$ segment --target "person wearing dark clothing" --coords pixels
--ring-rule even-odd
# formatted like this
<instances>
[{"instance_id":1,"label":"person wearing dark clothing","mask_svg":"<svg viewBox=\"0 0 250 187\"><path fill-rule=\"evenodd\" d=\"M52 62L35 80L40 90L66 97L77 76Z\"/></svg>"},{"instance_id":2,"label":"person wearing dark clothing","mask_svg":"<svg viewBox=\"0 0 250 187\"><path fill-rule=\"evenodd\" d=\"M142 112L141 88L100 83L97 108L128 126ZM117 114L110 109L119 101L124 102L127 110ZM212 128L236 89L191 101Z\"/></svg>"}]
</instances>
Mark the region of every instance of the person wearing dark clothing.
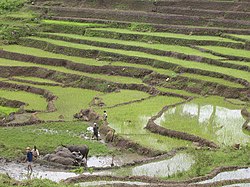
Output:
<instances>
[{"instance_id":1,"label":"person wearing dark clothing","mask_svg":"<svg viewBox=\"0 0 250 187\"><path fill-rule=\"evenodd\" d=\"M28 168L28 173L29 171L32 172L32 167L33 155L31 151L30 147L27 147L26 149L26 153L27 153L25 161L27 162Z\"/></svg>"},{"instance_id":2,"label":"person wearing dark clothing","mask_svg":"<svg viewBox=\"0 0 250 187\"><path fill-rule=\"evenodd\" d=\"M107 124L107 120L108 116L106 111L104 111L103 116L104 125L105 124Z\"/></svg>"},{"instance_id":3,"label":"person wearing dark clothing","mask_svg":"<svg viewBox=\"0 0 250 187\"><path fill-rule=\"evenodd\" d=\"M96 137L98 141L98 127L96 123L94 123L93 131L93 135L92 138Z\"/></svg>"}]
</instances>

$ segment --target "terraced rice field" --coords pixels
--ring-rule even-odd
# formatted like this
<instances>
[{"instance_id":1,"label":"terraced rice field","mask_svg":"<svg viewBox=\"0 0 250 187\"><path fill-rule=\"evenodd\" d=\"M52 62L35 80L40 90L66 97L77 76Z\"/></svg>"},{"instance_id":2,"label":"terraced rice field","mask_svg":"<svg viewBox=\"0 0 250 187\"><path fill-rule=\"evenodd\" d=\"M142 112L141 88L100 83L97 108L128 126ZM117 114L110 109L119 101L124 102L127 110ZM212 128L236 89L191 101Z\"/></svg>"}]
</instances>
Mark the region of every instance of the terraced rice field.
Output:
<instances>
[{"instance_id":1,"label":"terraced rice field","mask_svg":"<svg viewBox=\"0 0 250 187\"><path fill-rule=\"evenodd\" d=\"M194 147L211 147L214 152L228 150L239 144L242 149L249 150L250 141L249 132L242 127L249 123L249 113L244 111L250 109L250 81L249 22L250 2L237 2L234 7L230 1L190 1L190 6L197 10L195 17L187 11L185 1L157 1L153 4L149 1L143 1L144 6L137 5L138 1L131 5L132 0L126 0L127 5L107 2L105 6L88 1L76 3L76 1L68 2L64 0L58 1L58 6L53 6L53 2L38 0L31 5L26 3L26 8L36 13L19 14L11 13L2 19L9 20L0 24L6 27L15 20L32 20L36 29L15 38L14 42L5 43L4 37L0 37L0 73L0 124L6 126L13 125L11 121L3 121L11 112L16 112L17 117L27 114L36 116L34 124L40 120L46 122L40 127L33 126L12 128L8 131L8 127L0 129L0 153L2 145L6 146L0 156L9 157L11 150L17 149L16 157L22 154L21 148L14 144L14 138L4 144L4 136L21 132L20 138L16 137L22 147L34 139L36 131L41 134L40 139L52 141L53 136L57 141L50 145L36 141L43 153L47 153L63 143L87 143L93 150L91 156L113 152L99 142L93 144L87 140L82 141L80 130L84 131L95 122L113 129L116 136L113 145L147 156L155 156L175 150L186 149L194 155L188 160L193 163L185 170L186 174L177 171L161 176L151 175L157 178L179 177L185 179L206 174L219 165L206 163L204 171L200 168L201 160ZM81 110L91 109L97 115L102 116L105 110L108 114L107 123L98 118L83 121L84 126L77 130L79 124L73 116ZM126 174L137 176L135 169L123 169L112 172L119 176ZM60 133L55 133L50 136L42 131L50 128ZM31 131L31 137L27 140L23 139L24 135ZM52 121L63 121L61 126L56 123L45 123ZM24 103L24 106L17 106L18 101ZM225 18L221 20L222 12ZM102 134L104 140L107 134ZM232 9L237 5L238 10ZM10 35L15 36L14 30ZM245 165L250 166L248 161Z\"/></svg>"}]
</instances>

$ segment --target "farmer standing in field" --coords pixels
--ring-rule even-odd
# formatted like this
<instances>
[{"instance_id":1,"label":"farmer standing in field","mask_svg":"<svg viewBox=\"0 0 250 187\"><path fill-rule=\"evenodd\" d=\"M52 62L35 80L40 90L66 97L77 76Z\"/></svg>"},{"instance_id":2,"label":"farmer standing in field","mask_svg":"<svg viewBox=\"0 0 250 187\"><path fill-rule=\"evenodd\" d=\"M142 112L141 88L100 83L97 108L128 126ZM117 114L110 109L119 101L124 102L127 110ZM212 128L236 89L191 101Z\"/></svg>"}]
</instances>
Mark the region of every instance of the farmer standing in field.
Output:
<instances>
[{"instance_id":1,"label":"farmer standing in field","mask_svg":"<svg viewBox=\"0 0 250 187\"><path fill-rule=\"evenodd\" d=\"M107 124L107 120L108 116L106 111L104 111L103 118L104 124Z\"/></svg>"},{"instance_id":2,"label":"farmer standing in field","mask_svg":"<svg viewBox=\"0 0 250 187\"><path fill-rule=\"evenodd\" d=\"M30 147L27 147L26 150L27 155L26 156L25 162L27 162L28 170L28 174L30 172L31 174L33 170L32 169L33 154L32 153Z\"/></svg>"},{"instance_id":3,"label":"farmer standing in field","mask_svg":"<svg viewBox=\"0 0 250 187\"><path fill-rule=\"evenodd\" d=\"M93 131L93 135L92 138L96 137L98 141L98 127L96 123L94 123Z\"/></svg>"}]
</instances>

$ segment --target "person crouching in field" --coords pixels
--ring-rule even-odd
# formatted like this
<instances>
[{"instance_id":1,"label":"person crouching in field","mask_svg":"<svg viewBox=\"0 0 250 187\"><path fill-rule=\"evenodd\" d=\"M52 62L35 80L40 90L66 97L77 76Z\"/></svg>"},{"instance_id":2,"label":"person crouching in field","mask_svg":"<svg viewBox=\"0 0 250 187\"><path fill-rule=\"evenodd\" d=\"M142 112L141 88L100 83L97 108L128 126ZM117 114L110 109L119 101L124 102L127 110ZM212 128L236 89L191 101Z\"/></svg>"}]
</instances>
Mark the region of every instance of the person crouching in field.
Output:
<instances>
[{"instance_id":1,"label":"person crouching in field","mask_svg":"<svg viewBox=\"0 0 250 187\"><path fill-rule=\"evenodd\" d=\"M31 174L33 170L32 169L33 154L32 153L30 147L27 147L26 150L27 155L26 156L25 162L27 162L28 169L28 173L31 172Z\"/></svg>"}]
</instances>

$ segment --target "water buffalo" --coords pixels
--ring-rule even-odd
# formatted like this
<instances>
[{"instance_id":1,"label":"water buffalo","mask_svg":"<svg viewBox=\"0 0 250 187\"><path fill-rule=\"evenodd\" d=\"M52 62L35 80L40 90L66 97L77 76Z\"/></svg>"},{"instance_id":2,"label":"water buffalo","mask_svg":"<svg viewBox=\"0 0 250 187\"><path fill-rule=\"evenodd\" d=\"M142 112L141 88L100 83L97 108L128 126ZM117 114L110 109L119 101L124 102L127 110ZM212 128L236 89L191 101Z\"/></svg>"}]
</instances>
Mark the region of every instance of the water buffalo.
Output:
<instances>
[{"instance_id":1,"label":"water buffalo","mask_svg":"<svg viewBox=\"0 0 250 187\"><path fill-rule=\"evenodd\" d=\"M67 148L72 152L80 152L83 157L81 157L86 159L86 163L87 162L87 158L89 151L89 149L87 145L80 145L82 146L74 145L70 145L66 146L62 145Z\"/></svg>"}]
</instances>

